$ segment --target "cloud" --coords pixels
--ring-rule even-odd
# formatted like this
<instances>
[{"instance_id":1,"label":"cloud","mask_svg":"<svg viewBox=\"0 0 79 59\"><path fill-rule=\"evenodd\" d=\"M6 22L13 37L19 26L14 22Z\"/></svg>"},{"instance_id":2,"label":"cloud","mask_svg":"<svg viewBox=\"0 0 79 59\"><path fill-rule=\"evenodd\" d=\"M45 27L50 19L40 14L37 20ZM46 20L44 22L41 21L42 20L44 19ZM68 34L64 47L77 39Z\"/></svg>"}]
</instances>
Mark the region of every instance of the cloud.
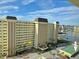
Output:
<instances>
[{"instance_id":1,"label":"cloud","mask_svg":"<svg viewBox=\"0 0 79 59\"><path fill-rule=\"evenodd\" d=\"M0 4L8 3L9 2L13 2L17 0L0 0Z\"/></svg>"},{"instance_id":2,"label":"cloud","mask_svg":"<svg viewBox=\"0 0 79 59\"><path fill-rule=\"evenodd\" d=\"M22 3L23 5L27 5L35 1L36 0L23 0Z\"/></svg>"},{"instance_id":3,"label":"cloud","mask_svg":"<svg viewBox=\"0 0 79 59\"><path fill-rule=\"evenodd\" d=\"M0 11L0 14L5 14L10 12L6 10L4 11Z\"/></svg>"},{"instance_id":4,"label":"cloud","mask_svg":"<svg viewBox=\"0 0 79 59\"><path fill-rule=\"evenodd\" d=\"M3 11L4 13L8 13L10 11Z\"/></svg>"},{"instance_id":5,"label":"cloud","mask_svg":"<svg viewBox=\"0 0 79 59\"><path fill-rule=\"evenodd\" d=\"M54 3L52 2L55 0L36 0L36 4L42 9L49 9L54 7Z\"/></svg>"},{"instance_id":6,"label":"cloud","mask_svg":"<svg viewBox=\"0 0 79 59\"><path fill-rule=\"evenodd\" d=\"M67 7L62 7L56 8L45 10L39 10L27 13L26 16L26 18L33 19L37 18L38 17L48 18L49 20L54 21L61 21L59 22L64 21L69 21L74 20L79 18L79 8L78 8L74 6L69 6Z\"/></svg>"},{"instance_id":7,"label":"cloud","mask_svg":"<svg viewBox=\"0 0 79 59\"><path fill-rule=\"evenodd\" d=\"M16 11L20 8L17 6L10 5L8 6L0 6L0 14L5 14L9 13L13 11Z\"/></svg>"},{"instance_id":8,"label":"cloud","mask_svg":"<svg viewBox=\"0 0 79 59\"><path fill-rule=\"evenodd\" d=\"M72 6L68 6L70 7L62 7L56 8L45 10L40 10L27 13L30 14L48 14L61 13L65 13L70 12L68 13L73 12L79 11L79 8Z\"/></svg>"},{"instance_id":9,"label":"cloud","mask_svg":"<svg viewBox=\"0 0 79 59\"><path fill-rule=\"evenodd\" d=\"M0 10L16 10L20 8L17 6L10 5L8 6L0 6Z\"/></svg>"}]
</instances>

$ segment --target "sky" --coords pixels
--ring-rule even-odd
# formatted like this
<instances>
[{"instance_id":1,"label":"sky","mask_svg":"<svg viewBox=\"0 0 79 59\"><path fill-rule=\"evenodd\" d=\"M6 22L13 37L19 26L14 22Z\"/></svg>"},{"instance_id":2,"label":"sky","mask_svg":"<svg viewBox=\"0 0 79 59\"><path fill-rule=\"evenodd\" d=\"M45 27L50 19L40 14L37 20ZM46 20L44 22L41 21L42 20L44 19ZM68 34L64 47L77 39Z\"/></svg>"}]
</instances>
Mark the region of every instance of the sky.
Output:
<instances>
[{"instance_id":1,"label":"sky","mask_svg":"<svg viewBox=\"0 0 79 59\"><path fill-rule=\"evenodd\" d=\"M79 8L77 7L67 0L0 0L0 18L7 16L15 16L19 19L17 20L21 20L32 21L36 19L34 18L42 17L43 18L47 18L50 24L51 23L58 21L61 23L59 24L73 25L79 25Z\"/></svg>"}]
</instances>

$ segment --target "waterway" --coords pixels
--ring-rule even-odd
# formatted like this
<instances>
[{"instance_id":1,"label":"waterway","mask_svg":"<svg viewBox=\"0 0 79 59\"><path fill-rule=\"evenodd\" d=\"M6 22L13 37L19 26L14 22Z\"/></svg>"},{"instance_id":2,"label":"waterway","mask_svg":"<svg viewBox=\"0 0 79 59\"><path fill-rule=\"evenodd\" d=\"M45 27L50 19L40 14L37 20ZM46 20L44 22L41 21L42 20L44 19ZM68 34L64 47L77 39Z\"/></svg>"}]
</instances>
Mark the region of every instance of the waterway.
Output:
<instances>
[{"instance_id":1,"label":"waterway","mask_svg":"<svg viewBox=\"0 0 79 59\"><path fill-rule=\"evenodd\" d=\"M67 33L65 37L64 36L65 40L72 41L72 42L75 41L79 42L79 33L75 33L70 31L68 32Z\"/></svg>"}]
</instances>

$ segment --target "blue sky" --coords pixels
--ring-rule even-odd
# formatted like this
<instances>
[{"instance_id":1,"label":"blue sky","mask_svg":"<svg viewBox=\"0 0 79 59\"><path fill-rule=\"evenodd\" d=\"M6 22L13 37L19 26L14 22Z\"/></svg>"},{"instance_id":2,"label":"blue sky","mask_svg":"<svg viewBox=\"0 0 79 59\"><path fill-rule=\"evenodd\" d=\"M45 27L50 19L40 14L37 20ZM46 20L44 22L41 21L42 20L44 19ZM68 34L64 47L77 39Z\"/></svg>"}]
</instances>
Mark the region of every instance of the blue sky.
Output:
<instances>
[{"instance_id":1,"label":"blue sky","mask_svg":"<svg viewBox=\"0 0 79 59\"><path fill-rule=\"evenodd\" d=\"M50 23L52 23L56 21L58 21L62 24L75 25L79 25L79 8L75 6L67 0L0 0L0 17L4 17L8 15L15 16L19 17L17 18L21 20L32 21L36 18L40 17L47 18L48 19Z\"/></svg>"}]
</instances>

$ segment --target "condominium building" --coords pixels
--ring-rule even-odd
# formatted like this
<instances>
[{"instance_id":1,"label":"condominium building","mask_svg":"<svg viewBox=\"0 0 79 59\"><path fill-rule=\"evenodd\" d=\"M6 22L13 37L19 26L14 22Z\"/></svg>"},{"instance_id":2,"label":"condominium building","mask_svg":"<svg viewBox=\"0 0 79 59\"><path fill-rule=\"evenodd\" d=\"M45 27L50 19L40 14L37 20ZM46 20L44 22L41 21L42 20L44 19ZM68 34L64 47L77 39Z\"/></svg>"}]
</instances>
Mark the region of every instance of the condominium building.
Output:
<instances>
[{"instance_id":1,"label":"condominium building","mask_svg":"<svg viewBox=\"0 0 79 59\"><path fill-rule=\"evenodd\" d=\"M29 48L33 47L39 49L37 48L47 47L47 42L48 44L51 40L51 43L57 43L58 29L58 27L59 23L53 24L49 24L47 19L43 18L38 18L33 22L29 22L25 21L17 20L17 18L12 16L7 16L4 20L0 20L0 55L6 56L4 55L9 56L10 56L14 55L19 52L23 51Z\"/></svg>"},{"instance_id":2,"label":"condominium building","mask_svg":"<svg viewBox=\"0 0 79 59\"><path fill-rule=\"evenodd\" d=\"M16 51L19 52L31 47L33 47L33 43L35 31L35 26L33 25L36 25L32 22L26 22L20 21L16 21Z\"/></svg>"},{"instance_id":3,"label":"condominium building","mask_svg":"<svg viewBox=\"0 0 79 59\"><path fill-rule=\"evenodd\" d=\"M49 23L48 26L48 42L50 43L54 42L54 36L53 38L54 32L54 24L53 23Z\"/></svg>"},{"instance_id":4,"label":"condominium building","mask_svg":"<svg viewBox=\"0 0 79 59\"><path fill-rule=\"evenodd\" d=\"M77 33L79 33L79 26L74 26L73 28L74 30L73 31Z\"/></svg>"},{"instance_id":5,"label":"condominium building","mask_svg":"<svg viewBox=\"0 0 79 59\"><path fill-rule=\"evenodd\" d=\"M8 51L8 28L7 25L8 27L7 21L3 20L0 20L0 56L3 55L7 55Z\"/></svg>"},{"instance_id":6,"label":"condominium building","mask_svg":"<svg viewBox=\"0 0 79 59\"><path fill-rule=\"evenodd\" d=\"M8 21L10 24L8 26L9 30L8 28L10 34L11 33L9 36L12 38L10 40L8 39L9 40L8 44L9 42L8 47L10 45L9 49L10 49L8 54L9 56L14 55L17 53L27 49L28 48L33 47L34 34L35 32L34 31L35 27L33 26L36 25L32 22L26 22L15 20L17 21L12 20L8 20ZM12 22L11 23L11 21L12 21ZM14 21L14 22L13 23L13 21ZM14 25L11 25L12 24ZM12 35L13 36L11 36L11 35ZM13 41L12 42L12 40L13 40Z\"/></svg>"},{"instance_id":7,"label":"condominium building","mask_svg":"<svg viewBox=\"0 0 79 59\"><path fill-rule=\"evenodd\" d=\"M54 30L53 35L54 33L53 37L53 41L54 39L53 43L57 43L58 37L59 26L59 22L54 22Z\"/></svg>"},{"instance_id":8,"label":"condominium building","mask_svg":"<svg viewBox=\"0 0 79 59\"><path fill-rule=\"evenodd\" d=\"M28 48L33 47L34 43L33 44L34 40L35 32L35 28L34 24L35 26L34 22L28 22L18 21L16 17L8 17L10 16L6 17L6 19L0 21L0 55L6 56L4 55L11 56L16 54L16 52L20 52Z\"/></svg>"},{"instance_id":9,"label":"condominium building","mask_svg":"<svg viewBox=\"0 0 79 59\"><path fill-rule=\"evenodd\" d=\"M41 18L37 18L35 21L35 34L34 47L37 48L47 48L47 47L46 44L47 46L48 33L48 23L47 19Z\"/></svg>"},{"instance_id":10,"label":"condominium building","mask_svg":"<svg viewBox=\"0 0 79 59\"><path fill-rule=\"evenodd\" d=\"M7 52L8 56L14 55L16 52L15 48L16 50L16 19L7 18L6 20L8 25L7 28L8 26L8 32L7 30L8 34L8 40L7 38L8 42L8 54Z\"/></svg>"},{"instance_id":11,"label":"condominium building","mask_svg":"<svg viewBox=\"0 0 79 59\"><path fill-rule=\"evenodd\" d=\"M59 22L55 22L53 23L48 23L48 43L57 43L58 38L59 26Z\"/></svg>"}]
</instances>

